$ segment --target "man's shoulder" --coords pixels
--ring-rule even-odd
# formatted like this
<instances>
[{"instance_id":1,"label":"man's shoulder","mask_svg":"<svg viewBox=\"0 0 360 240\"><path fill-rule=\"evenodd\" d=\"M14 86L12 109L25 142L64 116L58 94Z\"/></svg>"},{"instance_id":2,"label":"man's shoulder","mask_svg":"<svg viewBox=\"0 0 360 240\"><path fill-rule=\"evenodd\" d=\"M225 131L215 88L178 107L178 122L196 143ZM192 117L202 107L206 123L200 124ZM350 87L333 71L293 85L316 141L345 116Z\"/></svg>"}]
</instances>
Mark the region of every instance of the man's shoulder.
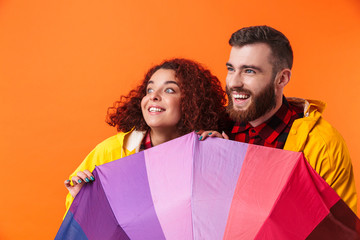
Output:
<instances>
[{"instance_id":1,"label":"man's shoulder","mask_svg":"<svg viewBox=\"0 0 360 240\"><path fill-rule=\"evenodd\" d=\"M320 139L321 140L329 146L334 144L337 146L344 143L344 140L342 136L338 130L331 124L321 116L318 120L316 124L315 124L312 132L315 134L319 135Z\"/></svg>"},{"instance_id":2,"label":"man's shoulder","mask_svg":"<svg viewBox=\"0 0 360 240\"><path fill-rule=\"evenodd\" d=\"M314 144L318 146L322 145L323 147L330 148L339 147L340 145L344 145L344 141L340 133L336 129L336 128L323 118L322 113L324 110L326 105L324 102L317 100L309 100L297 98L287 98L287 101L292 105L298 107L302 107L304 110L304 117L295 120L291 128L290 133L293 137L297 136L296 139L302 139L308 143L305 145L310 145Z\"/></svg>"},{"instance_id":3,"label":"man's shoulder","mask_svg":"<svg viewBox=\"0 0 360 240\"><path fill-rule=\"evenodd\" d=\"M302 118L298 119L294 122L294 127L292 131L297 131L299 135L307 135L306 139L307 143L306 145L311 145L313 144L318 146L322 146L329 150L334 150L337 148L341 148L345 147L345 142L342 136L338 130L324 118L320 112L310 113Z\"/></svg>"},{"instance_id":4,"label":"man's shoulder","mask_svg":"<svg viewBox=\"0 0 360 240\"><path fill-rule=\"evenodd\" d=\"M322 101L318 100L308 99L292 97L290 97L286 98L287 101L292 108L302 109L304 112L304 116L308 116L312 113L316 112L321 114L325 109L326 107L326 103Z\"/></svg>"}]
</instances>

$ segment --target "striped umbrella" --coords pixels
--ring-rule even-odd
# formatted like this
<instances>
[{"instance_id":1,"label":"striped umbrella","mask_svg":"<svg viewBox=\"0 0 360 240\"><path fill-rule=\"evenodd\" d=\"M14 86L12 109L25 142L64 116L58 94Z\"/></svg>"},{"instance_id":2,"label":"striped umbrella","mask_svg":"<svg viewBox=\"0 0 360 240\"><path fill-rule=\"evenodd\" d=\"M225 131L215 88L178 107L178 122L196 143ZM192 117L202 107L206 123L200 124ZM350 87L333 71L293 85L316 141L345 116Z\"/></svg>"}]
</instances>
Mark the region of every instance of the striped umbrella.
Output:
<instances>
[{"instance_id":1,"label":"striped umbrella","mask_svg":"<svg viewBox=\"0 0 360 240\"><path fill-rule=\"evenodd\" d=\"M96 180L84 186L72 204L61 226L55 239L142 239L179 239L183 240L192 239L277 239L359 239L359 220L328 184L313 170L301 153L270 148L214 138L198 141L196 134L192 133L136 154L96 167L93 173Z\"/></svg>"}]
</instances>

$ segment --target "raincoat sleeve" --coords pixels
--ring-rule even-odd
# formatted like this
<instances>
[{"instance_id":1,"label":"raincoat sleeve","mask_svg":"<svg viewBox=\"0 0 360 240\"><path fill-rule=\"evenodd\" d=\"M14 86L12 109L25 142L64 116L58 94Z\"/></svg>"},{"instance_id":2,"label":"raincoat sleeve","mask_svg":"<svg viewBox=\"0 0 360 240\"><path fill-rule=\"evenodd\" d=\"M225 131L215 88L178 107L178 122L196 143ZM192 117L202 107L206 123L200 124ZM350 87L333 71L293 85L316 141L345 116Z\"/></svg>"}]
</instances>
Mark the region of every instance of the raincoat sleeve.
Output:
<instances>
[{"instance_id":1,"label":"raincoat sleeve","mask_svg":"<svg viewBox=\"0 0 360 240\"><path fill-rule=\"evenodd\" d=\"M128 132L120 132L114 136L110 137L99 144L92 150L75 171L69 176L70 181L72 177L77 175L77 172L86 170L86 169L92 172L95 168L95 167L127 156L135 153L139 148L143 138L146 132L141 132L132 130ZM66 209L65 216L72 203L74 198L68 192L66 199Z\"/></svg>"},{"instance_id":2,"label":"raincoat sleeve","mask_svg":"<svg viewBox=\"0 0 360 240\"><path fill-rule=\"evenodd\" d=\"M129 151L124 151L123 146L125 133L120 132L120 133L105 140L96 146L87 156L79 166L69 177L70 181L73 176L76 176L79 171L89 170L91 173L95 168L95 167L121 158L129 154ZM68 192L66 199L66 212L68 211L74 198Z\"/></svg>"},{"instance_id":3,"label":"raincoat sleeve","mask_svg":"<svg viewBox=\"0 0 360 240\"><path fill-rule=\"evenodd\" d=\"M344 140L340 134L336 130L325 133L320 133L320 136L323 136L324 139L319 139L322 143L321 147L316 155L311 153L311 149L307 150L309 154L310 158L309 162L315 162L315 169L325 180L338 194L348 206L352 209L355 214L357 214L357 197L355 185L355 180L350 155ZM319 129L316 130L320 131Z\"/></svg>"},{"instance_id":4,"label":"raincoat sleeve","mask_svg":"<svg viewBox=\"0 0 360 240\"><path fill-rule=\"evenodd\" d=\"M294 122L284 149L303 152L306 158L310 164L319 174L337 193L356 215L357 211L357 198L354 175L350 155L345 142L339 132L335 129L326 121L321 117L316 119L314 126L310 123L313 121L309 118L305 118Z\"/></svg>"},{"instance_id":5,"label":"raincoat sleeve","mask_svg":"<svg viewBox=\"0 0 360 240\"><path fill-rule=\"evenodd\" d=\"M90 171L91 172L96 168L94 167L102 164L105 163L108 158L109 160L109 153L105 147L100 145L99 145L93 149L87 156L79 166L69 177L70 181L72 177L77 175L77 172L86 170L86 169ZM68 210L74 198L68 193L66 197L66 210Z\"/></svg>"}]
</instances>

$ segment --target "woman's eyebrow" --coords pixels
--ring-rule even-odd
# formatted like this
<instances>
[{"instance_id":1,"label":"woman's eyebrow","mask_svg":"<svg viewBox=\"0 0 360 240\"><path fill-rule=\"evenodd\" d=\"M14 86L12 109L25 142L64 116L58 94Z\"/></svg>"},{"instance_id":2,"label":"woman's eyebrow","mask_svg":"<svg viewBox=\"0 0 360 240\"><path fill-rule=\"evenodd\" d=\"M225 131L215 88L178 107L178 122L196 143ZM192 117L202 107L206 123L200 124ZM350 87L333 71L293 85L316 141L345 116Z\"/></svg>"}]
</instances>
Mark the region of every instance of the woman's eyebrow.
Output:
<instances>
[{"instance_id":1,"label":"woman's eyebrow","mask_svg":"<svg viewBox=\"0 0 360 240\"><path fill-rule=\"evenodd\" d=\"M164 84L164 85L167 84L176 84L178 87L179 85L176 81L170 80L169 81L165 81ZM154 81L150 80L147 82L147 85L152 84L154 84Z\"/></svg>"},{"instance_id":2,"label":"woman's eyebrow","mask_svg":"<svg viewBox=\"0 0 360 240\"><path fill-rule=\"evenodd\" d=\"M178 85L179 84L175 81L169 80L171 81L167 81L163 84L174 84Z\"/></svg>"}]
</instances>

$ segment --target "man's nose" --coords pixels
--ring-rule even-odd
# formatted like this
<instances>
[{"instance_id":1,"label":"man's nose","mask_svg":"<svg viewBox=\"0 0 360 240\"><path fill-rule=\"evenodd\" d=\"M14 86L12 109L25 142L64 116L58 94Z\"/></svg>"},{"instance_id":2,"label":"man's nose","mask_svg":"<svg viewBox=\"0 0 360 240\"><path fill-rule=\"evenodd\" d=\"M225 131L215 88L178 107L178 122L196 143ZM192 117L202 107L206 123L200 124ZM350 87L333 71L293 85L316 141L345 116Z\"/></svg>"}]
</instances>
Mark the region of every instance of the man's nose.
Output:
<instances>
[{"instance_id":1,"label":"man's nose","mask_svg":"<svg viewBox=\"0 0 360 240\"><path fill-rule=\"evenodd\" d=\"M235 73L237 74L233 74L229 76L228 77L227 81L227 85L229 88L236 87L243 87L243 79L240 73Z\"/></svg>"}]
</instances>

